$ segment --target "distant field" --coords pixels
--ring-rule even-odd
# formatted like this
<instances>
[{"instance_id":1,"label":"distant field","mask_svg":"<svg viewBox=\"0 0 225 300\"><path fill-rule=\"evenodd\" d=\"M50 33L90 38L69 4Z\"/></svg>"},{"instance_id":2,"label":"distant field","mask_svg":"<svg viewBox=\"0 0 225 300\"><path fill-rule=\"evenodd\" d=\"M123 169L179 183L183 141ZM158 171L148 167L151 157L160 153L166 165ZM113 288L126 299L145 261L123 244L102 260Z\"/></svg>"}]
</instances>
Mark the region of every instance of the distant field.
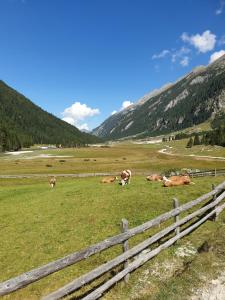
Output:
<instances>
[{"instance_id":1,"label":"distant field","mask_svg":"<svg viewBox=\"0 0 225 300\"><path fill-rule=\"evenodd\" d=\"M38 266L83 248L120 232L120 223L122 218L128 218L130 227L136 226L172 208L172 199L175 195L183 203L192 200L211 189L211 183L221 183L225 177L194 179L196 185L172 188L163 188L161 183L148 183L143 176L137 176L132 179L132 183L128 186L122 187L116 183L108 185L100 184L100 178L70 179L59 179L55 189L50 189L46 180L42 179L22 179L0 180L1 196L1 257L0 264L1 276L0 280L2 281ZM39 299L43 295L61 286L95 266L114 256L121 251L121 247L114 248L67 269L51 276L9 296L2 297L6 299ZM133 239L132 244L137 239Z\"/></svg>"},{"instance_id":2,"label":"distant field","mask_svg":"<svg viewBox=\"0 0 225 300\"><path fill-rule=\"evenodd\" d=\"M0 175L7 174L48 174L71 173L84 173L107 172L113 172L118 173L122 170L127 168L135 172L162 172L174 168L198 168L200 169L225 168L225 160L208 159L188 156L193 154L197 155L225 157L225 149L221 147L201 146L196 146L190 149L184 148L188 140L182 140L150 145L138 145L130 143L114 143L111 147L105 148L94 147L71 149L61 149L35 150L27 154L13 155L2 155L0 158ZM166 147L173 147L166 150L178 156L170 156L157 152Z\"/></svg>"}]
</instances>

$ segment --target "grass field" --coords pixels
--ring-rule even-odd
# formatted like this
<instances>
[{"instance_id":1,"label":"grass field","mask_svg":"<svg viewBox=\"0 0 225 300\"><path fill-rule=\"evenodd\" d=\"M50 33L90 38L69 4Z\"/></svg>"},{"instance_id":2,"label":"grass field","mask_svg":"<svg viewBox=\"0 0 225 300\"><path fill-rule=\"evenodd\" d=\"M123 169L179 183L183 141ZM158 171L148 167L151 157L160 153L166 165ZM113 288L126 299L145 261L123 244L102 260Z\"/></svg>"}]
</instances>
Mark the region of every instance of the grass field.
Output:
<instances>
[{"instance_id":1,"label":"grass field","mask_svg":"<svg viewBox=\"0 0 225 300\"><path fill-rule=\"evenodd\" d=\"M195 179L195 185L172 188L163 188L160 183L150 183L146 181L144 176L134 176L130 185L122 187L116 183L108 185L100 184L100 177L94 177L75 179L58 177L56 188L50 190L46 178L26 179L0 179L0 198L1 238L0 281L2 281L93 244L120 232L120 223L122 218L128 218L130 227L134 227L167 211L172 208L172 198L176 196L183 203L194 199L211 189L212 182L217 184L225 180L225 177L218 177ZM109 148L95 148L52 150L29 153L28 157L45 153L73 156L68 158L63 158L64 162L60 162L61 158L35 158L31 159L5 156L0 157L1 174L45 173L58 173L95 172L99 171L108 172L118 172L127 167L136 172L160 171L172 168L190 167L195 168L224 168L224 161L208 161L198 160L191 157L170 156L157 153L166 145L138 145L120 144ZM184 285L185 276L193 276L192 284L197 286L202 281L188 269L189 275L185 272L172 284L173 278L166 278L163 282L163 290L159 291L162 280L149 273L151 284L147 283L137 294L135 289L143 272L164 261L174 259L174 252L177 247L190 241L197 248L206 238L212 240L215 245L215 252L207 253L209 262L206 266L207 276L212 276L213 272L208 270L211 263L219 263L221 258L225 259L224 246L225 237L224 230L224 212L217 223L208 222L190 236L181 241L174 247L163 253L133 274L128 285L119 284L105 295L105 299L131 299L131 296L137 299L165 299L166 295L170 295L170 299L185 299L174 297L190 293L191 288L189 284ZM113 248L48 277L2 299L39 299L41 295L49 293L103 262L121 253L121 245ZM201 262L201 256L197 256L193 264L198 269ZM139 240L143 240L143 236L131 239L130 245L136 244ZM178 270L182 269L184 261L178 258L179 265ZM152 234L159 228L155 228L144 235ZM181 144L176 142L176 149L181 149ZM212 269L216 275L217 269L215 265ZM178 291L180 286L184 286L182 290ZM218 232L222 232L220 236L216 236ZM171 292L171 284L175 290ZM217 255L218 250L223 254ZM52 167L45 166L52 163Z\"/></svg>"},{"instance_id":2,"label":"grass field","mask_svg":"<svg viewBox=\"0 0 225 300\"><path fill-rule=\"evenodd\" d=\"M85 148L69 149L35 150L29 153L14 156L10 155L2 155L0 158L0 175L9 174L48 174L71 173L113 172L119 173L122 170L127 168L135 172L162 172L169 169L176 168L195 168L202 169L225 168L225 160L210 159L188 156L191 155L202 155L225 157L225 149L221 147L209 147L196 146L190 149L185 149L186 140L149 145L138 145L130 143L114 143L110 148L89 147ZM170 156L157 152L167 147L172 147L167 150L176 156Z\"/></svg>"}]
</instances>

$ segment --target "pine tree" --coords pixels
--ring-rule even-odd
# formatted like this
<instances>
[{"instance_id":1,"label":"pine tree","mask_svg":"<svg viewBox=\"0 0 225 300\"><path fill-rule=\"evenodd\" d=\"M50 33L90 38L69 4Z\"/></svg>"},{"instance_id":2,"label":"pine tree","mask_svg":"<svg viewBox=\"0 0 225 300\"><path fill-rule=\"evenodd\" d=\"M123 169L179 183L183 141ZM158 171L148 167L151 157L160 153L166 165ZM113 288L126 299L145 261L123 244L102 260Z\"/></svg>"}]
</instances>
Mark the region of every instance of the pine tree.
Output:
<instances>
[{"instance_id":1,"label":"pine tree","mask_svg":"<svg viewBox=\"0 0 225 300\"><path fill-rule=\"evenodd\" d=\"M200 145L201 144L200 140L199 135L196 134L194 137L194 140L193 145Z\"/></svg>"},{"instance_id":2,"label":"pine tree","mask_svg":"<svg viewBox=\"0 0 225 300\"><path fill-rule=\"evenodd\" d=\"M191 137L188 142L186 146L186 148L192 148L193 144L193 140L192 137Z\"/></svg>"}]
</instances>

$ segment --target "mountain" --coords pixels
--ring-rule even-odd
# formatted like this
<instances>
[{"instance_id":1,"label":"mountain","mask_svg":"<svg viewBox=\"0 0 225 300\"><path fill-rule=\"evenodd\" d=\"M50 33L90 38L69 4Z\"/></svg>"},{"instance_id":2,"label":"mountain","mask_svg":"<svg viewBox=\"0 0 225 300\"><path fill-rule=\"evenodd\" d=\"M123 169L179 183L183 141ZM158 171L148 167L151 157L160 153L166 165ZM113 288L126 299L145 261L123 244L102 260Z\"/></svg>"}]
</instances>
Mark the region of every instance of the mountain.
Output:
<instances>
[{"instance_id":1,"label":"mountain","mask_svg":"<svg viewBox=\"0 0 225 300\"><path fill-rule=\"evenodd\" d=\"M208 66L200 66L192 70L191 72L174 83L170 83L158 90L155 90L141 98L136 103L117 113L111 116L107 119L98 127L93 130L92 133L105 139L116 139L126 137L142 137L159 135L183 129L203 122L214 116L217 112L225 109L225 55Z\"/></svg>"},{"instance_id":2,"label":"mountain","mask_svg":"<svg viewBox=\"0 0 225 300\"><path fill-rule=\"evenodd\" d=\"M22 146L29 146L35 143L40 144L60 144L64 146L68 146L83 145L89 143L94 143L100 141L97 137L80 131L75 127L69 124L47 112L43 110L21 94L5 84L3 81L0 81L0 150L18 149Z\"/></svg>"}]
</instances>

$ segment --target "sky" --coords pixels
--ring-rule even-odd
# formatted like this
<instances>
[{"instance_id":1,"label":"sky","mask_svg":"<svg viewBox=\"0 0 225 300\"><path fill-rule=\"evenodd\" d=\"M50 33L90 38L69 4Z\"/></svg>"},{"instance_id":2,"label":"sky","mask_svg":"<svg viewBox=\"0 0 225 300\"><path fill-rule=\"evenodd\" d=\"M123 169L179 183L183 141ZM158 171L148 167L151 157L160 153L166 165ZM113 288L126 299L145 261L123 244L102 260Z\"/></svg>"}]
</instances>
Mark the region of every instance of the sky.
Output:
<instances>
[{"instance_id":1,"label":"sky","mask_svg":"<svg viewBox=\"0 0 225 300\"><path fill-rule=\"evenodd\" d=\"M37 105L47 111L81 129L91 130L99 125L112 114L121 110L151 91L160 87L169 82L173 82L199 65L207 65L225 52L225 0L0 0L0 79L24 95Z\"/></svg>"}]
</instances>

